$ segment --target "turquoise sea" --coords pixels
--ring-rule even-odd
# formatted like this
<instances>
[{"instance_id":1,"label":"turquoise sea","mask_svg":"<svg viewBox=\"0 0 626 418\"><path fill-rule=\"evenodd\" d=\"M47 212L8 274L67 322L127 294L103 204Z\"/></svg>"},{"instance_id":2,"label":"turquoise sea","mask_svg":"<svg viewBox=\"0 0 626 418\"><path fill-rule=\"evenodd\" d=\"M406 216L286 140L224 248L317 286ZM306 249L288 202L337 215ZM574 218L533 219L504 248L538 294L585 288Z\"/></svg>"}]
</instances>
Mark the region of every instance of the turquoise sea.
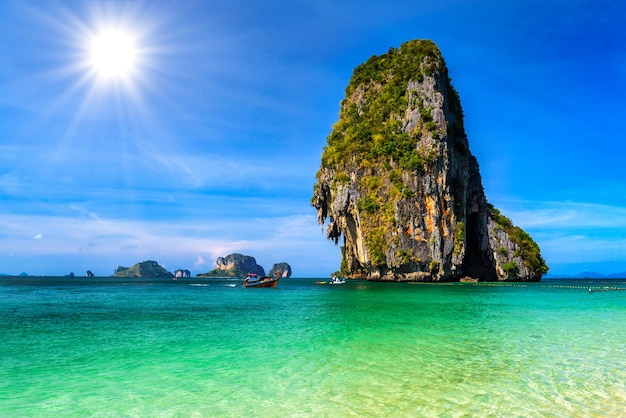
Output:
<instances>
[{"instance_id":1,"label":"turquoise sea","mask_svg":"<svg viewBox=\"0 0 626 418\"><path fill-rule=\"evenodd\" d=\"M243 289L240 280L183 279L173 280L0 277L0 417L361 417L404 416L417 417L613 417L626 416L626 280L550 280L528 284L429 284L350 282L340 286L316 285L314 279L283 279L276 289Z\"/></svg>"}]
</instances>

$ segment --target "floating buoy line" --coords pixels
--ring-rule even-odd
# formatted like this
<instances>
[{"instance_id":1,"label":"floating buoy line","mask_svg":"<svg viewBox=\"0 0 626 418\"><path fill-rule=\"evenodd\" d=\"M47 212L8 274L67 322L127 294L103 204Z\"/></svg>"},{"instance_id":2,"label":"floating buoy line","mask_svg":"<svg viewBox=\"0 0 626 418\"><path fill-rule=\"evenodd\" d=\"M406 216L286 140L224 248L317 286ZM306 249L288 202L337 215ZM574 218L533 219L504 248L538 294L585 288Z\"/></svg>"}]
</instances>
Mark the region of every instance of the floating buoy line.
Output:
<instances>
[{"instance_id":1,"label":"floating buoy line","mask_svg":"<svg viewBox=\"0 0 626 418\"><path fill-rule=\"evenodd\" d=\"M551 285L543 284L539 287L545 288L574 289L587 290L589 294L600 292L622 291L626 291L626 287L605 286L599 287L592 287L580 285ZM500 283L481 283L479 282L474 285L487 286L502 286L521 287L525 287L529 286L526 284Z\"/></svg>"},{"instance_id":2,"label":"floating buoy line","mask_svg":"<svg viewBox=\"0 0 626 418\"><path fill-rule=\"evenodd\" d=\"M600 286L591 287L583 285L565 285L533 284L530 286L536 286L544 288L573 289L587 290L590 293L616 291L626 291L626 287L606 286L598 287ZM473 282L469 283L460 283L463 285L479 286L498 287L528 287L528 284L516 282L517 283L497 282ZM409 284L420 284L443 285L454 285L455 283L451 282L443 283L421 282L409 282Z\"/></svg>"}]
</instances>

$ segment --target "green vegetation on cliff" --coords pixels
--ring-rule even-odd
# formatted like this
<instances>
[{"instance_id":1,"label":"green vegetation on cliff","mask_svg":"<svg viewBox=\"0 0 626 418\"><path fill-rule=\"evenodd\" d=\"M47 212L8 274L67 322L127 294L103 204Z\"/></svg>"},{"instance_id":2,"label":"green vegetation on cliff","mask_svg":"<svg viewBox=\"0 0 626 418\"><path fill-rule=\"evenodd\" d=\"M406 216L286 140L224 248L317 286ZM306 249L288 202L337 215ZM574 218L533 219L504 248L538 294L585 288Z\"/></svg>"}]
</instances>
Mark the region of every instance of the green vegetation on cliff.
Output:
<instances>
[{"instance_id":1,"label":"green vegetation on cliff","mask_svg":"<svg viewBox=\"0 0 626 418\"><path fill-rule=\"evenodd\" d=\"M392 161L402 169L424 173L426 169L438 156L434 150L420 150L417 145L424 135L438 138L440 133L433 119L432 108L424 105L422 98L417 95L406 95L409 82L423 82L425 77L432 77L436 71L445 71L445 64L438 48L432 41L418 40L405 43L398 49L392 48L384 55L371 57L368 61L356 68L346 90L346 99L342 103L340 117L328 138L322 157L322 165L334 169L361 167L369 162L388 163ZM407 109L419 111L421 124L410 131L406 131L403 121ZM458 94L454 91L452 95L454 111L458 113L462 121L462 112L458 100Z\"/></svg>"},{"instance_id":2,"label":"green vegetation on cliff","mask_svg":"<svg viewBox=\"0 0 626 418\"><path fill-rule=\"evenodd\" d=\"M150 260L135 264L131 268L118 266L113 276L116 277L143 277L150 278L169 277L173 277L173 274L162 267L155 261Z\"/></svg>"},{"instance_id":3,"label":"green vegetation on cliff","mask_svg":"<svg viewBox=\"0 0 626 418\"><path fill-rule=\"evenodd\" d=\"M227 277L232 278L238 277L237 278L245 277L248 273L247 271L240 269L220 269L216 268L206 273L198 274L197 277L204 278L223 278Z\"/></svg>"},{"instance_id":4,"label":"green vegetation on cliff","mask_svg":"<svg viewBox=\"0 0 626 418\"><path fill-rule=\"evenodd\" d=\"M380 56L373 56L367 61L356 68L346 90L347 97L360 85L372 82L385 83L389 84L390 94L392 98L403 96L402 83L406 88L406 83L411 80L423 81L423 76L431 76L439 68L439 64L442 60L441 54L435 43L429 40L416 40L403 43L399 49L391 47L387 53ZM395 78L389 82L389 77ZM422 66L426 59L426 65Z\"/></svg>"},{"instance_id":5,"label":"green vegetation on cliff","mask_svg":"<svg viewBox=\"0 0 626 418\"><path fill-rule=\"evenodd\" d=\"M489 205L489 210L494 221L497 227L502 229L509 237L512 242L516 244L519 248L514 255L519 257L523 260L524 264L534 271L546 274L549 269L545 261L540 253L540 249L537 243L533 240L531 236L519 227L514 225L510 219L505 216L497 209L493 205ZM507 272L515 272L514 263L506 263L502 268Z\"/></svg>"}]
</instances>

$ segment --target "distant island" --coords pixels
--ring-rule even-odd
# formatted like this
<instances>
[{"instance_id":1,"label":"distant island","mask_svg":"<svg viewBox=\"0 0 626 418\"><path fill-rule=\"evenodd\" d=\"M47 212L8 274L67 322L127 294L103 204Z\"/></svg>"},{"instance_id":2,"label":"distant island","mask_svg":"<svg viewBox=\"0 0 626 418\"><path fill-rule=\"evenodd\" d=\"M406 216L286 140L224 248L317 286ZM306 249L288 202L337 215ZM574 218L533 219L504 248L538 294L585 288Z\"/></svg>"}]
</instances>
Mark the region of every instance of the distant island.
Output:
<instances>
[{"instance_id":1,"label":"distant island","mask_svg":"<svg viewBox=\"0 0 626 418\"><path fill-rule=\"evenodd\" d=\"M204 278L237 277L243 278L250 273L265 276L265 271L263 267L257 264L255 258L250 256L234 253L224 257L218 257L216 264L216 268L206 273L199 274L195 277ZM187 269L177 269L173 274L153 260L149 260L137 263L130 267L125 267L121 266L117 267L111 277L128 278L187 278L192 277L191 272ZM292 274L291 266L286 262L274 263L268 274L273 276L279 272L282 278L289 278ZM93 278L97 276L90 270L87 270L85 274L86 278ZM71 272L64 277L72 278L77 276ZM15 275L0 273L0 276L11 277L15 277ZM18 276L29 277L28 273L23 272Z\"/></svg>"},{"instance_id":2,"label":"distant island","mask_svg":"<svg viewBox=\"0 0 626 418\"><path fill-rule=\"evenodd\" d=\"M250 273L265 276L265 271L263 267L257 264L255 257L234 253L224 257L217 257L215 269L203 274L198 274L197 277L206 278L229 277L244 277ZM280 272L282 277L285 278L291 277L292 271L290 265L284 261L279 263L275 263L270 271L270 276Z\"/></svg>"},{"instance_id":3,"label":"distant island","mask_svg":"<svg viewBox=\"0 0 626 418\"><path fill-rule=\"evenodd\" d=\"M135 264L131 267L118 267L112 277L138 277L151 278L170 277L174 277L174 275L161 266L155 261L150 260Z\"/></svg>"},{"instance_id":4,"label":"distant island","mask_svg":"<svg viewBox=\"0 0 626 418\"><path fill-rule=\"evenodd\" d=\"M255 258L250 256L235 253L224 257L219 257L216 261L216 268L206 273L197 275L196 277L203 278L232 277L244 277L250 273L257 274L261 276L265 276L265 271L262 266L257 264ZM112 277L130 277L159 278L163 277L180 278L191 277L190 271L185 269L179 269L172 273L161 266L155 261L149 260L135 264L131 267L118 267ZM281 277L286 278L291 276L291 267L285 262L273 264L270 274L275 274L280 271Z\"/></svg>"}]
</instances>

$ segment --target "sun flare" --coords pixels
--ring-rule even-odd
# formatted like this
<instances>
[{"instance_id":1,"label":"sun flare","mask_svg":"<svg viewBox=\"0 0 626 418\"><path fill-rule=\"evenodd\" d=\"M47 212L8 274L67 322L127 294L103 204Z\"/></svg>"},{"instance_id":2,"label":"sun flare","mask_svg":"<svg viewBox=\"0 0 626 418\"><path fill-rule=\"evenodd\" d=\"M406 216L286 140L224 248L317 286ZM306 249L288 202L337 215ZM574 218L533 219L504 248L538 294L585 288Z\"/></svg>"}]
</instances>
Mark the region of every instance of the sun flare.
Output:
<instances>
[{"instance_id":1,"label":"sun flare","mask_svg":"<svg viewBox=\"0 0 626 418\"><path fill-rule=\"evenodd\" d=\"M89 47L90 64L93 69L100 77L107 78L127 78L133 71L137 62L137 48L135 40L132 35L124 31L118 30L108 30L100 33L92 38Z\"/></svg>"}]
</instances>

